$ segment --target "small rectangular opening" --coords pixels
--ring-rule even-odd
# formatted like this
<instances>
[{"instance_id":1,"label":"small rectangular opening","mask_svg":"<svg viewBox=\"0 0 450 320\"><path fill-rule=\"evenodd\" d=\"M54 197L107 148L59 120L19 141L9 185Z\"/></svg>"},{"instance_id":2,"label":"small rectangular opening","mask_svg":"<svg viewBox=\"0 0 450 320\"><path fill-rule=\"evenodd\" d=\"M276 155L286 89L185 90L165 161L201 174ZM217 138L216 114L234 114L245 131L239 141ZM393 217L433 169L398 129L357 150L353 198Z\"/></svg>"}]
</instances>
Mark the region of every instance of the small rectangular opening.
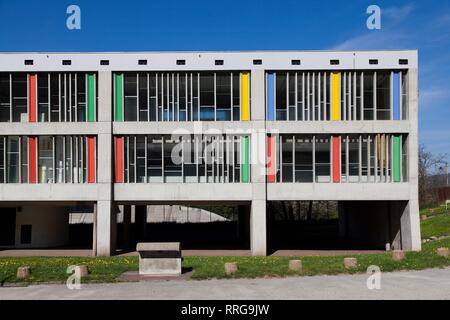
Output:
<instances>
[{"instance_id":1,"label":"small rectangular opening","mask_svg":"<svg viewBox=\"0 0 450 320\"><path fill-rule=\"evenodd\" d=\"M34 63L34 61L32 60L24 60L24 65L33 65Z\"/></svg>"},{"instance_id":2,"label":"small rectangular opening","mask_svg":"<svg viewBox=\"0 0 450 320\"><path fill-rule=\"evenodd\" d=\"M71 65L71 60L62 60L62 65Z\"/></svg>"},{"instance_id":3,"label":"small rectangular opening","mask_svg":"<svg viewBox=\"0 0 450 320\"><path fill-rule=\"evenodd\" d=\"M254 65L262 65L262 60L260 59L254 59L253 62Z\"/></svg>"},{"instance_id":4,"label":"small rectangular opening","mask_svg":"<svg viewBox=\"0 0 450 320\"><path fill-rule=\"evenodd\" d=\"M291 64L294 65L301 65L301 60L297 59L293 59L295 60L291 60Z\"/></svg>"},{"instance_id":5,"label":"small rectangular opening","mask_svg":"<svg viewBox=\"0 0 450 320\"><path fill-rule=\"evenodd\" d=\"M100 65L109 65L109 60L100 60Z\"/></svg>"},{"instance_id":6,"label":"small rectangular opening","mask_svg":"<svg viewBox=\"0 0 450 320\"><path fill-rule=\"evenodd\" d=\"M336 59L332 59L331 61L330 59L330 65L339 65L340 64L340 60Z\"/></svg>"},{"instance_id":7,"label":"small rectangular opening","mask_svg":"<svg viewBox=\"0 0 450 320\"><path fill-rule=\"evenodd\" d=\"M224 60L215 60L215 65L223 65L224 64Z\"/></svg>"},{"instance_id":8,"label":"small rectangular opening","mask_svg":"<svg viewBox=\"0 0 450 320\"><path fill-rule=\"evenodd\" d=\"M21 225L20 240L21 244L31 244L32 234L32 225Z\"/></svg>"},{"instance_id":9,"label":"small rectangular opening","mask_svg":"<svg viewBox=\"0 0 450 320\"><path fill-rule=\"evenodd\" d=\"M176 60L176 64L179 65L185 65L186 63L186 61L184 60Z\"/></svg>"},{"instance_id":10,"label":"small rectangular opening","mask_svg":"<svg viewBox=\"0 0 450 320\"><path fill-rule=\"evenodd\" d=\"M138 59L138 64L141 65L147 65L147 60L143 59L139 60Z\"/></svg>"},{"instance_id":11,"label":"small rectangular opening","mask_svg":"<svg viewBox=\"0 0 450 320\"><path fill-rule=\"evenodd\" d=\"M378 65L378 59L369 59L369 64L372 65Z\"/></svg>"},{"instance_id":12,"label":"small rectangular opening","mask_svg":"<svg viewBox=\"0 0 450 320\"><path fill-rule=\"evenodd\" d=\"M408 59L399 59L399 64L402 65L408 65L409 62Z\"/></svg>"}]
</instances>

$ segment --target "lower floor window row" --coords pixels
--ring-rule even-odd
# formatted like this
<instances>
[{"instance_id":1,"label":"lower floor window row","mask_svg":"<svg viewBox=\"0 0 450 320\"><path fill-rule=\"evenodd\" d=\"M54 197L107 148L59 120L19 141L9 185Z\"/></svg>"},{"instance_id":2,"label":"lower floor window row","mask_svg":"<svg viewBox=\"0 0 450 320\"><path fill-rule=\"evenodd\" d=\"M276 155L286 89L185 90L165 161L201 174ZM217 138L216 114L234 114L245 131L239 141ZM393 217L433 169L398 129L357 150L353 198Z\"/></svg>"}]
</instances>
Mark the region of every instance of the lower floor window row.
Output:
<instances>
[{"instance_id":1,"label":"lower floor window row","mask_svg":"<svg viewBox=\"0 0 450 320\"><path fill-rule=\"evenodd\" d=\"M343 182L400 182L407 181L407 135L395 134L367 134L365 135L272 135L267 136L267 179L268 183L287 182L303 182L307 183L316 182L338 183Z\"/></svg>"},{"instance_id":2,"label":"lower floor window row","mask_svg":"<svg viewBox=\"0 0 450 320\"><path fill-rule=\"evenodd\" d=\"M114 137L115 153L115 183L168 183L172 182L179 183L245 183L250 182L250 160L249 151L250 137L245 135L191 135L175 138L168 135L131 135L127 136L118 136Z\"/></svg>"},{"instance_id":3,"label":"lower floor window row","mask_svg":"<svg viewBox=\"0 0 450 320\"><path fill-rule=\"evenodd\" d=\"M96 183L96 138L93 136L0 136L0 183Z\"/></svg>"}]
</instances>

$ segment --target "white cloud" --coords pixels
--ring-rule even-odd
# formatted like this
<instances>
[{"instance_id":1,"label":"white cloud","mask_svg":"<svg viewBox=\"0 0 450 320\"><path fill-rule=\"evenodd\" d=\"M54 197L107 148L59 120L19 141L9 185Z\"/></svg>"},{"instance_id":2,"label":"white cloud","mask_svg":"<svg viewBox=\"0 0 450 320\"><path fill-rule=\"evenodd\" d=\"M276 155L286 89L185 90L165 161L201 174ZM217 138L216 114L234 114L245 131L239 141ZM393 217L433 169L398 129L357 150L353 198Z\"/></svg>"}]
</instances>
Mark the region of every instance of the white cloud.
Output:
<instances>
[{"instance_id":1,"label":"white cloud","mask_svg":"<svg viewBox=\"0 0 450 320\"><path fill-rule=\"evenodd\" d=\"M420 95L419 100L420 106L428 107L428 108L436 105L440 102L450 103L450 93L448 88L440 87L434 87L430 88L427 88L420 90Z\"/></svg>"},{"instance_id":2,"label":"white cloud","mask_svg":"<svg viewBox=\"0 0 450 320\"><path fill-rule=\"evenodd\" d=\"M406 32L400 28L398 28L398 25L409 17L415 8L415 5L409 4L402 7L391 7L385 9L381 8L381 17L382 25L381 30L367 30L367 32L344 41L336 45L331 49L335 50L350 50L391 49L406 48L412 36L410 32Z\"/></svg>"}]
</instances>

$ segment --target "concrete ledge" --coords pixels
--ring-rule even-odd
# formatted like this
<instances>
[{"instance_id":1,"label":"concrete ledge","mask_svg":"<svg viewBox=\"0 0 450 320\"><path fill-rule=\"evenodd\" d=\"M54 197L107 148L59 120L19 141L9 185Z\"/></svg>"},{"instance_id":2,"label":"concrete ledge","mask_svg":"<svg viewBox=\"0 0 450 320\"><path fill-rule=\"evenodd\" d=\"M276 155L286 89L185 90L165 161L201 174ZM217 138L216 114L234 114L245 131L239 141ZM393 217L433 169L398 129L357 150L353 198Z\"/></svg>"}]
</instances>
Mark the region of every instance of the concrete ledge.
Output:
<instances>
[{"instance_id":1,"label":"concrete ledge","mask_svg":"<svg viewBox=\"0 0 450 320\"><path fill-rule=\"evenodd\" d=\"M408 183L269 183L267 186L267 201L298 200L346 200L350 201L363 200L409 200L409 187Z\"/></svg>"},{"instance_id":2,"label":"concrete ledge","mask_svg":"<svg viewBox=\"0 0 450 320\"><path fill-rule=\"evenodd\" d=\"M114 184L114 197L116 201L213 201L250 201L252 198L252 184L248 183L239 184L235 183L160 183L138 183L134 184Z\"/></svg>"},{"instance_id":3,"label":"concrete ledge","mask_svg":"<svg viewBox=\"0 0 450 320\"><path fill-rule=\"evenodd\" d=\"M136 121L132 122L113 122L113 134L128 134L132 135L145 134L180 134L178 135L187 134L200 134L207 131L210 133L226 133L228 131L235 134L248 132L256 125L251 121L206 121L198 122L194 121L188 122L175 122L171 121L159 122L141 122Z\"/></svg>"},{"instance_id":4,"label":"concrete ledge","mask_svg":"<svg viewBox=\"0 0 450 320\"><path fill-rule=\"evenodd\" d=\"M286 134L292 133L299 134L358 134L381 133L385 132L394 133L407 133L411 130L409 121L402 120L400 121L386 121L379 120L375 121L268 121L266 126L267 132Z\"/></svg>"},{"instance_id":5,"label":"concrete ledge","mask_svg":"<svg viewBox=\"0 0 450 320\"><path fill-rule=\"evenodd\" d=\"M0 201L97 201L100 197L97 184L0 184Z\"/></svg>"},{"instance_id":6,"label":"concrete ledge","mask_svg":"<svg viewBox=\"0 0 450 320\"><path fill-rule=\"evenodd\" d=\"M108 128L110 128L110 123L100 122L44 122L30 123L26 122L24 123L2 123L0 130L0 134L5 135L61 135L62 132L65 135L96 135L103 132L108 132Z\"/></svg>"}]
</instances>

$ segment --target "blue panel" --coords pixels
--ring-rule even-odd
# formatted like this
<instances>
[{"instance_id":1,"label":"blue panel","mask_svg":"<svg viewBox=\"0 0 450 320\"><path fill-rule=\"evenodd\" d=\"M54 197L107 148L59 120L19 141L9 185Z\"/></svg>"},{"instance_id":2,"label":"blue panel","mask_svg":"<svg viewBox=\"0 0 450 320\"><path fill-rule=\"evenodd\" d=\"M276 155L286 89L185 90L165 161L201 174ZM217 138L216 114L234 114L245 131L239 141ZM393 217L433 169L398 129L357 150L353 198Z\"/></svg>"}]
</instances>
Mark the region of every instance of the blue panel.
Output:
<instances>
[{"instance_id":1,"label":"blue panel","mask_svg":"<svg viewBox=\"0 0 450 320\"><path fill-rule=\"evenodd\" d=\"M268 73L267 74L267 121L271 121L275 120L275 113L274 115L275 107L274 103L275 91L274 73L270 72Z\"/></svg>"},{"instance_id":2,"label":"blue panel","mask_svg":"<svg viewBox=\"0 0 450 320\"><path fill-rule=\"evenodd\" d=\"M393 120L400 120L400 73L398 72L394 72L393 77Z\"/></svg>"}]
</instances>

